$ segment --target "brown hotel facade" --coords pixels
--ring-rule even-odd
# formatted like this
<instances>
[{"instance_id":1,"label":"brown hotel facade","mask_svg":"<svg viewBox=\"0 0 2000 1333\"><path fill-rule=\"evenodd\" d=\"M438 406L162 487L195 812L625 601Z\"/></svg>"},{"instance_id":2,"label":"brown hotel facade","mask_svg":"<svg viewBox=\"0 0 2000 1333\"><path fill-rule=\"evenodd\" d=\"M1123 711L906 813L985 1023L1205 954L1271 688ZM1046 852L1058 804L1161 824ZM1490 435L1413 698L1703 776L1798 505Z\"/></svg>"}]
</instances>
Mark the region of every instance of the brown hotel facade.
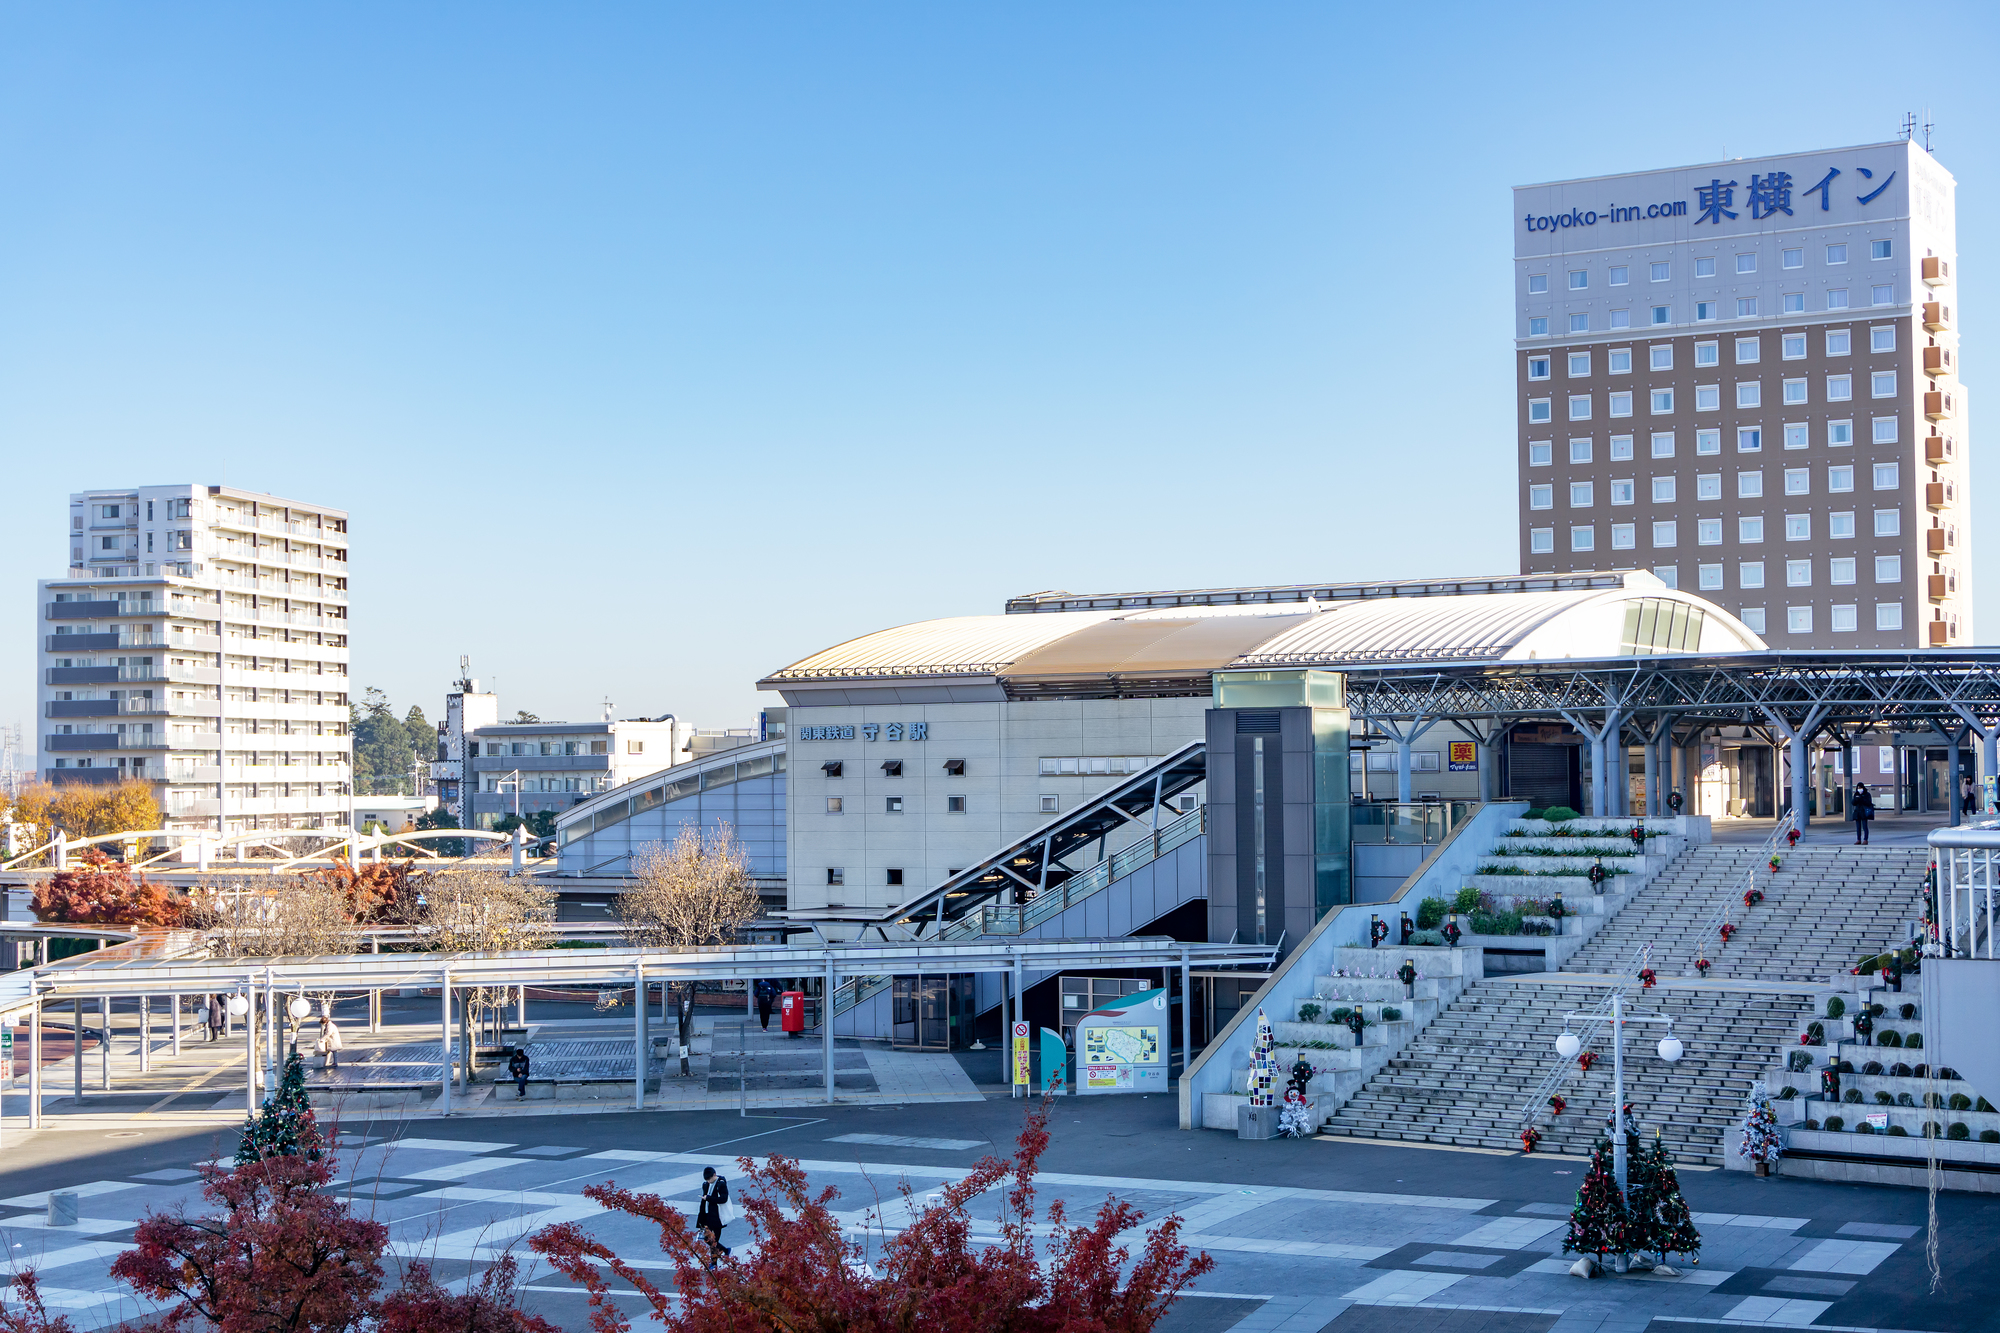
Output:
<instances>
[{"instance_id":1,"label":"brown hotel facade","mask_svg":"<svg viewBox=\"0 0 2000 1333\"><path fill-rule=\"evenodd\" d=\"M1953 180L1920 145L1903 142L1516 188L1516 366L1521 568L1527 574L1641 568L1737 613L1775 649L1942 647L1972 642L1966 394L1958 379Z\"/></svg>"}]
</instances>

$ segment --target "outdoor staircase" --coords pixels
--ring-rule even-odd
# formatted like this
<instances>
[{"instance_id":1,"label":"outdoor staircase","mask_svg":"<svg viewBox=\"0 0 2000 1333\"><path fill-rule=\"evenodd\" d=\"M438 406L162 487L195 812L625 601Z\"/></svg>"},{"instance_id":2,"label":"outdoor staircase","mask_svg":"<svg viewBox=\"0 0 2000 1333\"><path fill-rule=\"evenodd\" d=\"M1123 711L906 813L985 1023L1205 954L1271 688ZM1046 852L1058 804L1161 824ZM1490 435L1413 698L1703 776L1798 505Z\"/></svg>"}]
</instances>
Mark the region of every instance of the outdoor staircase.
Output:
<instances>
[{"instance_id":1,"label":"outdoor staircase","mask_svg":"<svg viewBox=\"0 0 2000 1333\"><path fill-rule=\"evenodd\" d=\"M1827 983L1862 957L1901 938L1907 922L1920 914L1924 849L1811 847L1782 851L1779 872L1757 874L1766 901L1746 911L1737 901L1729 917L1739 928L1728 946L1701 939L1720 904L1740 891L1767 855L1756 848L1705 845L1688 849L1643 887L1564 965L1563 974L1626 974L1641 945L1653 945L1652 964L1662 978L1693 976L1696 944L1705 943L1714 987L1641 986L1629 980L1628 1010L1669 1014L1686 1053L1671 1067L1656 1057L1659 1024L1627 1028L1626 1093L1645 1132L1658 1128L1677 1157L1695 1164L1722 1165L1726 1133L1738 1120L1752 1080L1766 1076L1814 1014L1814 998L1797 987L1757 990L1760 981ZM1598 1008L1608 991L1579 978L1578 982L1486 979L1474 983L1323 1123L1326 1134L1519 1150L1525 1109L1553 1065L1565 1014ZM1540 1150L1582 1154L1603 1131L1612 1106L1609 1036L1599 1036L1593 1069L1573 1071L1558 1090L1568 1103L1560 1116L1539 1107Z\"/></svg>"}]
</instances>

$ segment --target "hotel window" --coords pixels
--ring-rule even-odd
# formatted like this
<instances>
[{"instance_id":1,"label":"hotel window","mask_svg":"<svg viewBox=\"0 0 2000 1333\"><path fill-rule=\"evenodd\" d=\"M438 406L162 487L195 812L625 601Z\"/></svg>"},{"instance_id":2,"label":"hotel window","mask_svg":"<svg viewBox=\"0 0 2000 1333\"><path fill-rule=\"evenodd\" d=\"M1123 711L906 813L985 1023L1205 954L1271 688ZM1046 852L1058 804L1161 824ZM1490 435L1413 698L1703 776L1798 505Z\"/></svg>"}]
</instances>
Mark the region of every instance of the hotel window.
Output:
<instances>
[{"instance_id":1,"label":"hotel window","mask_svg":"<svg viewBox=\"0 0 2000 1333\"><path fill-rule=\"evenodd\" d=\"M1788 513L1784 519L1786 541L1810 540L1811 536L1810 514Z\"/></svg>"},{"instance_id":2,"label":"hotel window","mask_svg":"<svg viewBox=\"0 0 2000 1333\"><path fill-rule=\"evenodd\" d=\"M1670 307L1665 305L1657 305L1650 307L1651 325L1658 326L1668 325L1671 321Z\"/></svg>"},{"instance_id":3,"label":"hotel window","mask_svg":"<svg viewBox=\"0 0 2000 1333\"><path fill-rule=\"evenodd\" d=\"M1584 312L1571 313L1568 318L1568 328L1570 333L1579 333L1588 332L1588 314Z\"/></svg>"},{"instance_id":4,"label":"hotel window","mask_svg":"<svg viewBox=\"0 0 2000 1333\"><path fill-rule=\"evenodd\" d=\"M1696 479L1697 483L1696 500L1721 499L1721 474L1699 474Z\"/></svg>"},{"instance_id":5,"label":"hotel window","mask_svg":"<svg viewBox=\"0 0 2000 1333\"><path fill-rule=\"evenodd\" d=\"M1617 550L1625 550L1634 549L1636 542L1636 524L1611 524L1611 548Z\"/></svg>"},{"instance_id":6,"label":"hotel window","mask_svg":"<svg viewBox=\"0 0 2000 1333\"><path fill-rule=\"evenodd\" d=\"M1852 397L1852 376L1845 374L1827 376L1827 401L1832 402L1850 401Z\"/></svg>"},{"instance_id":7,"label":"hotel window","mask_svg":"<svg viewBox=\"0 0 2000 1333\"><path fill-rule=\"evenodd\" d=\"M1877 371L1870 374L1871 396L1876 398L1895 397L1897 390L1897 376L1895 371Z\"/></svg>"},{"instance_id":8,"label":"hotel window","mask_svg":"<svg viewBox=\"0 0 2000 1333\"><path fill-rule=\"evenodd\" d=\"M1851 492L1854 488L1853 465L1837 465L1827 468L1829 493Z\"/></svg>"},{"instance_id":9,"label":"hotel window","mask_svg":"<svg viewBox=\"0 0 2000 1333\"><path fill-rule=\"evenodd\" d=\"M1569 507L1576 508L1593 506L1593 483L1587 482L1572 482L1569 486Z\"/></svg>"},{"instance_id":10,"label":"hotel window","mask_svg":"<svg viewBox=\"0 0 2000 1333\"><path fill-rule=\"evenodd\" d=\"M1695 392L1695 411L1708 411L1719 410L1720 402L1720 386L1708 385L1706 386L1697 386Z\"/></svg>"},{"instance_id":11,"label":"hotel window","mask_svg":"<svg viewBox=\"0 0 2000 1333\"><path fill-rule=\"evenodd\" d=\"M844 868L826 868L826 886L842 886L844 882Z\"/></svg>"},{"instance_id":12,"label":"hotel window","mask_svg":"<svg viewBox=\"0 0 2000 1333\"><path fill-rule=\"evenodd\" d=\"M843 797L826 797L826 813L833 815L843 814Z\"/></svg>"},{"instance_id":13,"label":"hotel window","mask_svg":"<svg viewBox=\"0 0 2000 1333\"><path fill-rule=\"evenodd\" d=\"M1546 356L1528 358L1528 378L1532 381L1550 379L1550 358Z\"/></svg>"},{"instance_id":14,"label":"hotel window","mask_svg":"<svg viewBox=\"0 0 2000 1333\"><path fill-rule=\"evenodd\" d=\"M1668 476L1651 478L1651 495L1653 503L1673 503L1676 498L1676 478Z\"/></svg>"},{"instance_id":15,"label":"hotel window","mask_svg":"<svg viewBox=\"0 0 2000 1333\"><path fill-rule=\"evenodd\" d=\"M1765 609L1761 607L1755 608L1742 608L1738 617L1747 628L1761 636L1766 632L1765 617Z\"/></svg>"},{"instance_id":16,"label":"hotel window","mask_svg":"<svg viewBox=\"0 0 2000 1333\"><path fill-rule=\"evenodd\" d=\"M1650 279L1653 283L1671 280L1671 262L1652 262L1649 269Z\"/></svg>"},{"instance_id":17,"label":"hotel window","mask_svg":"<svg viewBox=\"0 0 2000 1333\"><path fill-rule=\"evenodd\" d=\"M1739 254L1735 256L1736 266L1736 272L1740 274L1751 273L1757 271L1757 256L1753 254Z\"/></svg>"},{"instance_id":18,"label":"hotel window","mask_svg":"<svg viewBox=\"0 0 2000 1333\"><path fill-rule=\"evenodd\" d=\"M1695 318L1697 322L1713 321L1716 317L1716 303L1711 301L1696 301L1695 306Z\"/></svg>"},{"instance_id":19,"label":"hotel window","mask_svg":"<svg viewBox=\"0 0 2000 1333\"><path fill-rule=\"evenodd\" d=\"M1781 250L1781 267L1787 269L1794 269L1803 267L1803 248L1790 248Z\"/></svg>"},{"instance_id":20,"label":"hotel window","mask_svg":"<svg viewBox=\"0 0 2000 1333\"><path fill-rule=\"evenodd\" d=\"M1738 473L1738 481L1737 494L1739 498L1759 498L1763 495L1762 471L1743 471Z\"/></svg>"},{"instance_id":21,"label":"hotel window","mask_svg":"<svg viewBox=\"0 0 2000 1333\"><path fill-rule=\"evenodd\" d=\"M1853 511L1835 511L1828 514L1828 536L1834 539L1852 539L1855 534L1855 515Z\"/></svg>"},{"instance_id":22,"label":"hotel window","mask_svg":"<svg viewBox=\"0 0 2000 1333\"><path fill-rule=\"evenodd\" d=\"M1830 606L1830 627L1833 632L1854 632L1857 627L1857 607L1851 604Z\"/></svg>"},{"instance_id":23,"label":"hotel window","mask_svg":"<svg viewBox=\"0 0 2000 1333\"><path fill-rule=\"evenodd\" d=\"M1826 245L1826 263L1831 264L1844 264L1848 262L1847 247L1845 243L1836 243Z\"/></svg>"},{"instance_id":24,"label":"hotel window","mask_svg":"<svg viewBox=\"0 0 2000 1333\"><path fill-rule=\"evenodd\" d=\"M1716 270L1714 257L1700 257L1695 259L1695 277L1714 277Z\"/></svg>"},{"instance_id":25,"label":"hotel window","mask_svg":"<svg viewBox=\"0 0 2000 1333\"><path fill-rule=\"evenodd\" d=\"M1594 551L1594 527L1588 526L1572 526L1571 531L1571 551L1576 552Z\"/></svg>"},{"instance_id":26,"label":"hotel window","mask_svg":"<svg viewBox=\"0 0 2000 1333\"><path fill-rule=\"evenodd\" d=\"M1613 461L1630 461L1633 457L1633 437L1629 435L1614 435L1610 437L1609 458Z\"/></svg>"},{"instance_id":27,"label":"hotel window","mask_svg":"<svg viewBox=\"0 0 2000 1333\"><path fill-rule=\"evenodd\" d=\"M1608 328L1614 330L1627 329L1631 327L1630 314L1629 310L1617 309L1609 312Z\"/></svg>"},{"instance_id":28,"label":"hotel window","mask_svg":"<svg viewBox=\"0 0 2000 1333\"><path fill-rule=\"evenodd\" d=\"M1902 607L1900 603L1876 604L1876 627L1878 631L1893 631L1902 629Z\"/></svg>"},{"instance_id":29,"label":"hotel window","mask_svg":"<svg viewBox=\"0 0 2000 1333\"><path fill-rule=\"evenodd\" d=\"M1894 462L1874 464L1872 469L1873 481L1873 488L1877 490L1893 490L1899 486L1899 465Z\"/></svg>"},{"instance_id":30,"label":"hotel window","mask_svg":"<svg viewBox=\"0 0 2000 1333\"><path fill-rule=\"evenodd\" d=\"M1787 609L1787 631L1793 633L1811 633L1813 628L1813 612L1810 606L1794 606Z\"/></svg>"},{"instance_id":31,"label":"hotel window","mask_svg":"<svg viewBox=\"0 0 2000 1333\"><path fill-rule=\"evenodd\" d=\"M1758 313L1758 298L1753 297L1749 298L1736 298L1735 303L1736 317L1741 318L1755 317Z\"/></svg>"},{"instance_id":32,"label":"hotel window","mask_svg":"<svg viewBox=\"0 0 2000 1333\"><path fill-rule=\"evenodd\" d=\"M1696 343L1694 347L1696 368L1719 366L1719 343L1714 341Z\"/></svg>"},{"instance_id":33,"label":"hotel window","mask_svg":"<svg viewBox=\"0 0 2000 1333\"><path fill-rule=\"evenodd\" d=\"M1697 521L1697 545L1722 545L1723 524L1721 519L1702 519ZM1716 566L1718 581L1720 577L1720 566ZM1711 585L1703 584L1704 588ZM1718 582L1715 586L1720 586Z\"/></svg>"},{"instance_id":34,"label":"hotel window","mask_svg":"<svg viewBox=\"0 0 2000 1333\"><path fill-rule=\"evenodd\" d=\"M1629 284L1629 268L1625 266L1610 266L1608 274L1609 285L1616 286Z\"/></svg>"},{"instance_id":35,"label":"hotel window","mask_svg":"<svg viewBox=\"0 0 2000 1333\"><path fill-rule=\"evenodd\" d=\"M1781 337L1781 357L1786 360L1804 359L1807 354L1805 334L1790 334Z\"/></svg>"},{"instance_id":36,"label":"hotel window","mask_svg":"<svg viewBox=\"0 0 2000 1333\"><path fill-rule=\"evenodd\" d=\"M1836 420L1827 422L1827 442L1830 447L1850 446L1853 442L1852 427L1852 420Z\"/></svg>"},{"instance_id":37,"label":"hotel window","mask_svg":"<svg viewBox=\"0 0 2000 1333\"><path fill-rule=\"evenodd\" d=\"M1530 294L1545 294L1548 290L1548 277L1544 274L1533 274L1528 277L1528 290Z\"/></svg>"},{"instance_id":38,"label":"hotel window","mask_svg":"<svg viewBox=\"0 0 2000 1333\"><path fill-rule=\"evenodd\" d=\"M1546 336L1549 332L1549 319L1545 317L1530 317L1529 322L1529 336L1537 337Z\"/></svg>"},{"instance_id":39,"label":"hotel window","mask_svg":"<svg viewBox=\"0 0 2000 1333\"><path fill-rule=\"evenodd\" d=\"M961 795L947 796L947 813L954 814L961 814L966 812L966 797Z\"/></svg>"},{"instance_id":40,"label":"hotel window","mask_svg":"<svg viewBox=\"0 0 2000 1333\"><path fill-rule=\"evenodd\" d=\"M1552 464L1552 441L1531 441L1528 447L1529 466L1548 466Z\"/></svg>"},{"instance_id":41,"label":"hotel window","mask_svg":"<svg viewBox=\"0 0 2000 1333\"><path fill-rule=\"evenodd\" d=\"M1871 240L1871 259L1878 260L1892 258L1893 249L1891 240Z\"/></svg>"},{"instance_id":42,"label":"hotel window","mask_svg":"<svg viewBox=\"0 0 2000 1333\"><path fill-rule=\"evenodd\" d=\"M1873 531L1875 536L1882 537L1900 536L1900 509L1875 509L1873 516Z\"/></svg>"},{"instance_id":43,"label":"hotel window","mask_svg":"<svg viewBox=\"0 0 2000 1333\"><path fill-rule=\"evenodd\" d=\"M1794 587L1811 586L1812 580L1811 568L1812 564L1811 559L1793 559L1786 562L1786 576L1787 586Z\"/></svg>"},{"instance_id":44,"label":"hotel window","mask_svg":"<svg viewBox=\"0 0 2000 1333\"><path fill-rule=\"evenodd\" d=\"M1695 431L1696 449L1697 455L1712 455L1720 453L1720 431L1713 429Z\"/></svg>"},{"instance_id":45,"label":"hotel window","mask_svg":"<svg viewBox=\"0 0 2000 1333\"><path fill-rule=\"evenodd\" d=\"M1652 545L1656 548L1671 548L1677 544L1677 524L1673 521L1660 521L1652 524Z\"/></svg>"},{"instance_id":46,"label":"hotel window","mask_svg":"<svg viewBox=\"0 0 2000 1333\"><path fill-rule=\"evenodd\" d=\"M885 868L885 883L889 886L902 886L904 882L904 871L900 868Z\"/></svg>"},{"instance_id":47,"label":"hotel window","mask_svg":"<svg viewBox=\"0 0 2000 1333\"><path fill-rule=\"evenodd\" d=\"M1736 386L1736 407L1741 408L1753 408L1761 406L1761 382L1739 382Z\"/></svg>"},{"instance_id":48,"label":"hotel window","mask_svg":"<svg viewBox=\"0 0 2000 1333\"><path fill-rule=\"evenodd\" d=\"M1784 470L1783 479L1785 495L1804 495L1810 493L1810 468L1789 468Z\"/></svg>"},{"instance_id":49,"label":"hotel window","mask_svg":"<svg viewBox=\"0 0 2000 1333\"><path fill-rule=\"evenodd\" d=\"M1856 562L1854 557L1837 557L1829 560L1829 583L1836 585L1853 585L1856 580Z\"/></svg>"},{"instance_id":50,"label":"hotel window","mask_svg":"<svg viewBox=\"0 0 2000 1333\"><path fill-rule=\"evenodd\" d=\"M1572 464L1587 463L1592 462L1592 440L1588 437L1570 439L1569 444L1569 460Z\"/></svg>"},{"instance_id":51,"label":"hotel window","mask_svg":"<svg viewBox=\"0 0 2000 1333\"><path fill-rule=\"evenodd\" d=\"M1847 289L1829 289L1827 296L1827 310L1843 310L1849 308L1849 293Z\"/></svg>"},{"instance_id":52,"label":"hotel window","mask_svg":"<svg viewBox=\"0 0 2000 1333\"><path fill-rule=\"evenodd\" d=\"M1830 330L1825 333L1825 351L1827 356L1842 356L1849 355L1851 351L1851 330Z\"/></svg>"},{"instance_id":53,"label":"hotel window","mask_svg":"<svg viewBox=\"0 0 2000 1333\"><path fill-rule=\"evenodd\" d=\"M1677 567L1672 565L1654 566L1652 571L1656 577L1660 579L1664 586L1671 589L1678 587L1678 576Z\"/></svg>"},{"instance_id":54,"label":"hotel window","mask_svg":"<svg viewBox=\"0 0 2000 1333\"><path fill-rule=\"evenodd\" d=\"M1895 302L1893 285L1874 285L1870 287L1871 305L1878 306L1893 305Z\"/></svg>"},{"instance_id":55,"label":"hotel window","mask_svg":"<svg viewBox=\"0 0 2000 1333\"><path fill-rule=\"evenodd\" d=\"M1764 521L1762 516L1743 516L1738 519L1739 533L1739 543L1752 544L1761 543L1764 538Z\"/></svg>"},{"instance_id":56,"label":"hotel window","mask_svg":"<svg viewBox=\"0 0 2000 1333\"><path fill-rule=\"evenodd\" d=\"M1059 813L1059 796L1051 794L1044 794L1039 797L1040 805L1040 812L1045 813Z\"/></svg>"},{"instance_id":57,"label":"hotel window","mask_svg":"<svg viewBox=\"0 0 2000 1333\"><path fill-rule=\"evenodd\" d=\"M1632 393L1628 391L1612 392L1608 397L1608 411L1610 416L1614 418L1628 417L1632 416Z\"/></svg>"},{"instance_id":58,"label":"hotel window","mask_svg":"<svg viewBox=\"0 0 2000 1333\"><path fill-rule=\"evenodd\" d=\"M1674 410L1674 394L1672 389L1655 389L1650 392L1651 413L1655 415L1671 415Z\"/></svg>"},{"instance_id":59,"label":"hotel window","mask_svg":"<svg viewBox=\"0 0 2000 1333\"><path fill-rule=\"evenodd\" d=\"M1870 333L1870 350L1877 353L1892 352L1896 350L1896 330L1894 326L1872 327Z\"/></svg>"},{"instance_id":60,"label":"hotel window","mask_svg":"<svg viewBox=\"0 0 2000 1333\"><path fill-rule=\"evenodd\" d=\"M1782 313L1787 314L1803 313L1805 309L1805 299L1803 293L1787 293L1782 295Z\"/></svg>"},{"instance_id":61,"label":"hotel window","mask_svg":"<svg viewBox=\"0 0 2000 1333\"><path fill-rule=\"evenodd\" d=\"M1612 480L1609 484L1609 502L1613 505L1632 505L1635 501L1635 483L1631 480Z\"/></svg>"},{"instance_id":62,"label":"hotel window","mask_svg":"<svg viewBox=\"0 0 2000 1333\"><path fill-rule=\"evenodd\" d=\"M1673 368L1673 348L1671 344L1654 345L1649 348L1649 368L1656 371L1669 370Z\"/></svg>"},{"instance_id":63,"label":"hotel window","mask_svg":"<svg viewBox=\"0 0 2000 1333\"><path fill-rule=\"evenodd\" d=\"M1757 338L1736 338L1734 348L1736 364L1756 363L1760 361L1761 353L1761 340Z\"/></svg>"},{"instance_id":64,"label":"hotel window","mask_svg":"<svg viewBox=\"0 0 2000 1333\"><path fill-rule=\"evenodd\" d=\"M1545 423L1551 421L1551 399L1531 399L1528 404L1529 421L1537 423Z\"/></svg>"},{"instance_id":65,"label":"hotel window","mask_svg":"<svg viewBox=\"0 0 2000 1333\"><path fill-rule=\"evenodd\" d=\"M1787 406L1808 403L1808 380L1804 378L1784 379L1782 387L1783 401Z\"/></svg>"},{"instance_id":66,"label":"hotel window","mask_svg":"<svg viewBox=\"0 0 2000 1333\"><path fill-rule=\"evenodd\" d=\"M1783 446L1786 450L1807 448L1809 444L1809 427L1802 423L1788 423L1783 428Z\"/></svg>"},{"instance_id":67,"label":"hotel window","mask_svg":"<svg viewBox=\"0 0 2000 1333\"><path fill-rule=\"evenodd\" d=\"M1737 432L1737 452L1742 453L1761 452L1761 428L1753 427L1738 427Z\"/></svg>"},{"instance_id":68,"label":"hotel window","mask_svg":"<svg viewBox=\"0 0 2000 1333\"><path fill-rule=\"evenodd\" d=\"M1592 410L1590 395L1571 395L1568 400L1568 419L1573 421L1590 419Z\"/></svg>"},{"instance_id":69,"label":"hotel window","mask_svg":"<svg viewBox=\"0 0 2000 1333\"><path fill-rule=\"evenodd\" d=\"M1739 587L1745 589L1762 589L1765 585L1765 569L1764 562L1760 560L1739 562Z\"/></svg>"},{"instance_id":70,"label":"hotel window","mask_svg":"<svg viewBox=\"0 0 2000 1333\"><path fill-rule=\"evenodd\" d=\"M1552 486L1545 484L1529 486L1529 504L1531 509L1547 509L1552 508Z\"/></svg>"},{"instance_id":71,"label":"hotel window","mask_svg":"<svg viewBox=\"0 0 2000 1333\"><path fill-rule=\"evenodd\" d=\"M1723 566L1719 564L1702 564L1697 567L1697 585L1700 590L1719 590L1724 586L1723 577Z\"/></svg>"},{"instance_id":72,"label":"hotel window","mask_svg":"<svg viewBox=\"0 0 2000 1333\"><path fill-rule=\"evenodd\" d=\"M1675 437L1673 432L1653 432L1650 438L1651 457L1656 458L1672 458L1675 453Z\"/></svg>"},{"instance_id":73,"label":"hotel window","mask_svg":"<svg viewBox=\"0 0 2000 1333\"><path fill-rule=\"evenodd\" d=\"M1568 354L1567 361L1567 373L1570 378L1586 377L1590 374L1591 366L1590 353L1573 353Z\"/></svg>"},{"instance_id":74,"label":"hotel window","mask_svg":"<svg viewBox=\"0 0 2000 1333\"><path fill-rule=\"evenodd\" d=\"M1570 271L1568 275L1568 286L1570 290L1582 290L1588 288L1588 278L1587 271Z\"/></svg>"},{"instance_id":75,"label":"hotel window","mask_svg":"<svg viewBox=\"0 0 2000 1333\"><path fill-rule=\"evenodd\" d=\"M1607 371L1612 374L1631 373L1631 352L1629 348L1611 349L1607 354Z\"/></svg>"},{"instance_id":76,"label":"hotel window","mask_svg":"<svg viewBox=\"0 0 2000 1333\"><path fill-rule=\"evenodd\" d=\"M1530 551L1534 554L1545 554L1552 553L1554 549L1554 528L1538 528L1530 530Z\"/></svg>"},{"instance_id":77,"label":"hotel window","mask_svg":"<svg viewBox=\"0 0 2000 1333\"><path fill-rule=\"evenodd\" d=\"M1901 564L1899 555L1875 556L1874 581L1878 584L1895 584L1901 581Z\"/></svg>"}]
</instances>

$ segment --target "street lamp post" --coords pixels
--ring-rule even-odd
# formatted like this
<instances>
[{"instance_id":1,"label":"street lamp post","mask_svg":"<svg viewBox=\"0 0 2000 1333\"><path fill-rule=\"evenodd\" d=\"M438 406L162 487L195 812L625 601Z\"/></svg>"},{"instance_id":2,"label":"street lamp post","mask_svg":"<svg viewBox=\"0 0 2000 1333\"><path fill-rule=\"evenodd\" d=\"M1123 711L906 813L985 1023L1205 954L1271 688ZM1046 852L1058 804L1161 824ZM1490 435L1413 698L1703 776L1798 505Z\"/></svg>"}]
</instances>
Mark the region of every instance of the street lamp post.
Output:
<instances>
[{"instance_id":1,"label":"street lamp post","mask_svg":"<svg viewBox=\"0 0 2000 1333\"><path fill-rule=\"evenodd\" d=\"M1614 990L1611 996L1611 1015L1614 1097L1612 1116L1614 1171L1621 1197L1626 1192L1628 1184L1628 1154L1623 1114L1625 1102L1623 1047L1623 1025L1627 1022L1663 1022L1669 1030L1655 1048L1661 1059L1670 1064L1676 1063L1684 1052L1684 1046L1672 1032L1672 1016L1655 1013L1626 1013L1623 990ZM1556 1040L1557 1053L1566 1060L1577 1058L1583 1042L1567 1027L1570 1020L1596 1018L1600 1015L1573 1012L1565 1015L1565 1030Z\"/></svg>"}]
</instances>

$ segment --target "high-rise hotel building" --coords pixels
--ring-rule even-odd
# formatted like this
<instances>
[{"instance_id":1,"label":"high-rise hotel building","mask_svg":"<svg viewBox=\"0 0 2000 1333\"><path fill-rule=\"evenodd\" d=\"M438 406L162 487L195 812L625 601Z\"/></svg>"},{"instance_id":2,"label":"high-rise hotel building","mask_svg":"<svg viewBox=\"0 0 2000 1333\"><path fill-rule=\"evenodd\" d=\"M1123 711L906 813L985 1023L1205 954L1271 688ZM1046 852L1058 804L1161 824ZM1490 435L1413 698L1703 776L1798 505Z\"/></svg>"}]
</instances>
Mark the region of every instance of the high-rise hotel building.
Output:
<instances>
[{"instance_id":1,"label":"high-rise hotel building","mask_svg":"<svg viewBox=\"0 0 2000 1333\"><path fill-rule=\"evenodd\" d=\"M1970 516L1967 482L1967 401L1957 375L1954 180L1918 143L1899 142L1518 187L1514 204L1521 566L1527 574L1644 567L1735 612L1775 648L1939 648L1971 641Z\"/></svg>"},{"instance_id":2,"label":"high-rise hotel building","mask_svg":"<svg viewBox=\"0 0 2000 1333\"><path fill-rule=\"evenodd\" d=\"M41 778L57 785L142 779L152 785L168 828L233 833L268 828L331 827L350 823L353 745L349 734L347 513L229 487L183 484L94 490L71 495L67 518L68 576L37 585Z\"/></svg>"}]
</instances>

